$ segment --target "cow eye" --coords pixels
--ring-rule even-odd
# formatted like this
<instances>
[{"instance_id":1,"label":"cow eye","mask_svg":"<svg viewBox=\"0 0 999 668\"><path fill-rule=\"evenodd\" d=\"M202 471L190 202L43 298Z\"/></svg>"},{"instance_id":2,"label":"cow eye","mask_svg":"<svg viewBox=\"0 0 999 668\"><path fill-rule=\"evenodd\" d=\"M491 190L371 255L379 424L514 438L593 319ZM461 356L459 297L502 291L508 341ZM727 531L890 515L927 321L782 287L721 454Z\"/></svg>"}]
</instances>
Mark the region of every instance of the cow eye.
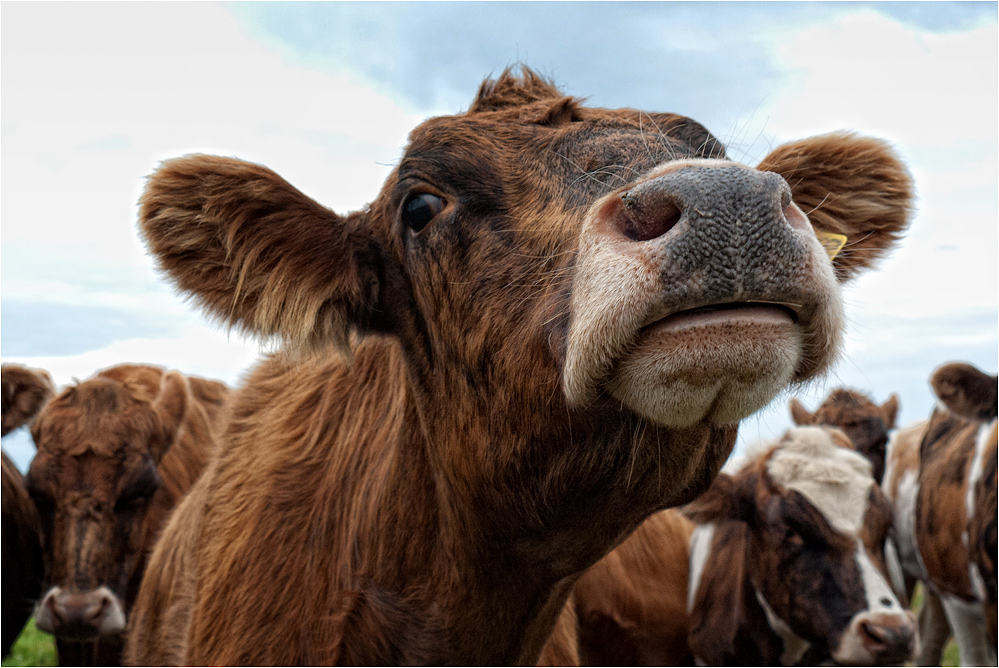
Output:
<instances>
[{"instance_id":1,"label":"cow eye","mask_svg":"<svg viewBox=\"0 0 999 668\"><path fill-rule=\"evenodd\" d=\"M413 231L418 233L428 225L445 207L446 203L441 197L428 193L421 193L410 196L403 204L401 217L403 223Z\"/></svg>"}]
</instances>

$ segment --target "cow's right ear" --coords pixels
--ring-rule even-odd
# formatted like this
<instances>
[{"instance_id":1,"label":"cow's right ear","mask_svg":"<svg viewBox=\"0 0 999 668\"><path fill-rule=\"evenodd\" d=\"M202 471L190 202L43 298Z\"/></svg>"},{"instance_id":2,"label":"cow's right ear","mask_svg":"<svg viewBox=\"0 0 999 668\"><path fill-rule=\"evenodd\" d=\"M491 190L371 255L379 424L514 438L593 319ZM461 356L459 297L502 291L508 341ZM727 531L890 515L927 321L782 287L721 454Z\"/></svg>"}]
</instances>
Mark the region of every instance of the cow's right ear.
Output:
<instances>
[{"instance_id":1,"label":"cow's right ear","mask_svg":"<svg viewBox=\"0 0 999 668\"><path fill-rule=\"evenodd\" d=\"M932 376L930 381L935 394L947 407L953 413L972 420L989 421L997 417L997 395L999 395L999 378L994 375L988 375L970 364L960 363L949 363L937 369Z\"/></svg>"},{"instance_id":2,"label":"cow's right ear","mask_svg":"<svg viewBox=\"0 0 999 668\"><path fill-rule=\"evenodd\" d=\"M911 176L904 164L888 144L877 139L840 132L805 139L780 146L763 159L758 170L775 172L783 176L790 186L793 200L807 216L820 240L830 253L836 277L842 282L869 268L899 241L909 224L914 195Z\"/></svg>"},{"instance_id":3,"label":"cow's right ear","mask_svg":"<svg viewBox=\"0 0 999 668\"><path fill-rule=\"evenodd\" d=\"M386 254L363 224L367 212L340 216L309 198L268 168L236 159L204 155L192 155L165 162L149 179L140 201L139 228L145 243L169 278L209 313L229 325L264 338L278 336L294 347L311 348L333 343L346 351L351 328L365 328L379 310L380 267Z\"/></svg>"},{"instance_id":4,"label":"cow's right ear","mask_svg":"<svg viewBox=\"0 0 999 668\"><path fill-rule=\"evenodd\" d=\"M18 364L4 364L0 369L0 383L2 383L2 426L0 430L4 436L32 420L54 393L54 383L46 370L25 367Z\"/></svg>"},{"instance_id":5,"label":"cow's right ear","mask_svg":"<svg viewBox=\"0 0 999 668\"><path fill-rule=\"evenodd\" d=\"M793 398L789 404L791 416L796 425L800 426L815 425L815 418L814 414L808 411L798 400Z\"/></svg>"},{"instance_id":6,"label":"cow's right ear","mask_svg":"<svg viewBox=\"0 0 999 668\"><path fill-rule=\"evenodd\" d=\"M720 473L706 492L683 508L682 513L697 524L706 524L719 522L727 520L744 521L749 522L752 518L752 508L751 501L744 496L747 487L744 483L743 476L736 478L724 473Z\"/></svg>"},{"instance_id":7,"label":"cow's right ear","mask_svg":"<svg viewBox=\"0 0 999 668\"><path fill-rule=\"evenodd\" d=\"M186 376L173 370L163 373L159 394L153 402L153 407L160 424L160 438L151 443L150 454L155 464L159 464L163 457L179 436L179 431L186 415L190 394Z\"/></svg>"},{"instance_id":8,"label":"cow's right ear","mask_svg":"<svg viewBox=\"0 0 999 668\"><path fill-rule=\"evenodd\" d=\"M894 429L899 408L899 398L896 393L892 393L886 401L880 407L886 426L890 429Z\"/></svg>"}]
</instances>

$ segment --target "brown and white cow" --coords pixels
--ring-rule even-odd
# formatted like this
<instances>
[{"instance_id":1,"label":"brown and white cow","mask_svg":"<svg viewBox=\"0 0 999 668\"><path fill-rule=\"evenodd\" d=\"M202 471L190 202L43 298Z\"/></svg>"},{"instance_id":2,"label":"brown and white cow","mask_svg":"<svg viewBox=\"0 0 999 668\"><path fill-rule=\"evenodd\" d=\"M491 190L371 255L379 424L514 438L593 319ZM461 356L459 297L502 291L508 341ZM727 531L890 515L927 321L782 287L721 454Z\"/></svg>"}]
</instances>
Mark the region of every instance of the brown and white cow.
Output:
<instances>
[{"instance_id":1,"label":"brown and white cow","mask_svg":"<svg viewBox=\"0 0 999 668\"><path fill-rule=\"evenodd\" d=\"M25 490L21 473L4 451L2 458L2 655L5 658L32 612L41 590L43 571L39 520L33 503ZM2 384L2 436L29 422L53 393L54 386L47 372L14 364L4 364L0 369Z\"/></svg>"},{"instance_id":2,"label":"brown and white cow","mask_svg":"<svg viewBox=\"0 0 999 668\"><path fill-rule=\"evenodd\" d=\"M215 447L216 438L227 416L228 388L220 382L185 376L180 373L142 365L120 365L102 371L86 381L68 387L45 405L31 428L37 451L24 481L41 519L46 587L35 612L37 627L55 635L60 662L65 665L119 665L129 609L137 593L147 556L168 514L202 471Z\"/></svg>"},{"instance_id":3,"label":"brown and white cow","mask_svg":"<svg viewBox=\"0 0 999 668\"><path fill-rule=\"evenodd\" d=\"M839 664L884 665L906 662L915 651L918 641L914 615L900 604L887 579L883 550L892 515L891 507L872 476L870 462L853 450L842 431L827 427L799 427L789 430L776 445L749 459L734 475L722 473L707 492L683 511L699 523L692 536L689 592L690 650L701 665L776 665L817 664L831 660Z\"/></svg>"},{"instance_id":4,"label":"brown and white cow","mask_svg":"<svg viewBox=\"0 0 999 668\"><path fill-rule=\"evenodd\" d=\"M921 570L920 577L938 597L959 646L962 665L996 665L996 508L997 376L987 374L968 364L952 363L939 367L930 380L939 401L923 431L919 451L919 468L917 480L902 491L909 495L902 502L911 513L911 527L916 563Z\"/></svg>"},{"instance_id":5,"label":"brown and white cow","mask_svg":"<svg viewBox=\"0 0 999 668\"><path fill-rule=\"evenodd\" d=\"M880 483L884 476L887 444L891 430L895 428L895 422L899 406L898 397L894 392L880 407L859 391L843 388L839 388L832 391L815 412L809 412L799 400L793 398L789 405L792 418L797 426L826 425L839 428L847 435L854 448L871 462L874 478Z\"/></svg>"},{"instance_id":6,"label":"brown and white cow","mask_svg":"<svg viewBox=\"0 0 999 668\"><path fill-rule=\"evenodd\" d=\"M150 178L139 206L141 234L165 274L208 312L239 329L285 340L288 352L265 359L240 391L217 465L196 485L201 503L185 503L160 540L140 598L128 657L138 663L535 663L578 576L658 509L689 501L707 486L735 443L737 423L785 387L829 368L842 330L838 283L866 267L894 243L907 222L912 190L906 170L883 142L843 133L808 139L778 148L755 169L727 160L723 146L699 124L678 115L586 107L527 69L484 82L467 113L427 120L412 132L405 153L374 202L360 211L341 216L316 203L265 167L229 158L195 155L168 161ZM846 249L831 263L815 232L848 236Z\"/></svg>"}]
</instances>

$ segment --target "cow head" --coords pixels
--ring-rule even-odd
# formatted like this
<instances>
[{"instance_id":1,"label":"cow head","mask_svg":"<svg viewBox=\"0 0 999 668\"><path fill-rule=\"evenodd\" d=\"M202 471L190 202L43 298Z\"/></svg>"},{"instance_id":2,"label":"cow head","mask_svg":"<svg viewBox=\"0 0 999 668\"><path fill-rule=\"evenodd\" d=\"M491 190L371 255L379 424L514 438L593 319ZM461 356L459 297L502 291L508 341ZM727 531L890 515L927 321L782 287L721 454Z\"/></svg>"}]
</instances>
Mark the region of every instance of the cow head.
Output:
<instances>
[{"instance_id":1,"label":"cow head","mask_svg":"<svg viewBox=\"0 0 999 668\"><path fill-rule=\"evenodd\" d=\"M167 161L151 176L140 203L140 231L163 272L207 311L230 325L263 337L281 337L291 349L322 349L330 344L349 354L353 335L382 334L397 338L405 353L413 400L427 433L469 434L461 447L432 455L465 481L483 471L515 471L527 457L553 457L552 443L599 448L646 456L663 482L658 506L686 499L716 472L734 442L736 422L764 405L787 384L807 380L829 367L840 343L841 307L838 283L868 266L896 241L907 222L911 183L905 169L884 143L847 134L828 135L780 147L755 168L727 160L723 146L699 124L680 115L585 107L527 69L484 82L467 114L429 119L412 131L406 151L376 199L363 210L342 216L324 208L265 167L229 158L194 155ZM831 261L816 233L841 235L846 247ZM724 446L706 447L708 430L723 434ZM669 444L669 455L657 455L658 444Z\"/></svg>"},{"instance_id":2,"label":"cow head","mask_svg":"<svg viewBox=\"0 0 999 668\"><path fill-rule=\"evenodd\" d=\"M25 482L41 517L46 589L36 611L37 626L63 640L86 641L122 635L126 622L127 602L134 599L146 554L141 553L150 519L165 512L158 464L176 438L188 402L187 380L180 374L150 367L118 366L67 389L48 403L31 430L37 449Z\"/></svg>"},{"instance_id":3,"label":"cow head","mask_svg":"<svg viewBox=\"0 0 999 668\"><path fill-rule=\"evenodd\" d=\"M841 664L879 665L901 663L911 656L917 644L913 614L901 607L886 579L883 546L892 518L891 506L872 477L870 463L845 445L844 435L831 428L801 427L788 431L779 444L732 476L721 474L707 493L688 507L686 513L698 523L719 523L739 530L725 532L726 540L739 542L740 558L720 569L743 567L742 582L756 601L742 601L746 607L761 606L773 632L783 640L783 662L798 662L807 654L810 661L829 659ZM694 597L692 648L695 654L714 641L702 622L712 604L710 588L701 584ZM707 570L701 577L701 583L712 576Z\"/></svg>"},{"instance_id":4,"label":"cow head","mask_svg":"<svg viewBox=\"0 0 999 668\"><path fill-rule=\"evenodd\" d=\"M814 413L809 412L797 399L791 399L790 406L792 418L797 425L826 425L839 428L848 436L854 448L872 463L874 479L881 482L885 469L886 447L890 430L894 429L899 406L897 394L892 394L880 407L860 392L847 389L835 389Z\"/></svg>"},{"instance_id":5,"label":"cow head","mask_svg":"<svg viewBox=\"0 0 999 668\"><path fill-rule=\"evenodd\" d=\"M0 378L2 378L2 429L0 435L5 436L11 431L29 422L38 412L54 392L54 385L47 371L40 369L34 369L15 364L4 364L0 370Z\"/></svg>"}]
</instances>

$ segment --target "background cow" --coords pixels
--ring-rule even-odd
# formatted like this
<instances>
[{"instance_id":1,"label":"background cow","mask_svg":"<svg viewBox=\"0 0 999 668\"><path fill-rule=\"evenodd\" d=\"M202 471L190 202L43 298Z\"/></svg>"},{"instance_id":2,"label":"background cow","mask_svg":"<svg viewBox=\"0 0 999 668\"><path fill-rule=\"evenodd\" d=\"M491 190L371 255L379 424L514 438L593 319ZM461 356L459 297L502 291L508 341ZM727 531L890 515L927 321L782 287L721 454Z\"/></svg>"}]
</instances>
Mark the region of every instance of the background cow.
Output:
<instances>
[{"instance_id":1,"label":"background cow","mask_svg":"<svg viewBox=\"0 0 999 668\"><path fill-rule=\"evenodd\" d=\"M37 627L55 635L60 663L72 665L112 665L120 663L128 612L136 594L147 556L165 518L203 469L214 448L215 438L227 415L228 390L224 384L150 366L122 365L103 370L89 380L70 386L44 406L31 431L37 448L25 482L41 518L46 588L35 614Z\"/></svg>"},{"instance_id":2,"label":"background cow","mask_svg":"<svg viewBox=\"0 0 999 668\"><path fill-rule=\"evenodd\" d=\"M6 454L2 452L2 656L6 656L30 615L40 592L43 573L39 522L35 508L24 488L22 475ZM0 369L2 384L2 436L31 420L53 393L54 387L47 371L5 363Z\"/></svg>"},{"instance_id":3,"label":"background cow","mask_svg":"<svg viewBox=\"0 0 999 668\"><path fill-rule=\"evenodd\" d=\"M484 82L468 113L428 120L413 131L405 153L374 203L343 217L325 209L263 166L227 158L195 155L167 162L151 177L140 203L140 231L163 271L210 314L261 337L281 336L293 355L276 354L259 365L239 394L219 459L195 490L202 502L184 504L159 543L136 614L129 658L139 663L534 663L578 576L656 511L689 500L705 489L734 444L738 420L764 405L783 387L819 374L835 359L842 323L838 284L866 267L891 246L907 223L912 188L906 170L882 142L840 133L779 147L756 170L727 160L723 146L699 124L677 115L588 108L528 70ZM831 263L815 232L846 235L849 248Z\"/></svg>"},{"instance_id":4,"label":"background cow","mask_svg":"<svg viewBox=\"0 0 999 668\"><path fill-rule=\"evenodd\" d=\"M703 665L775 665L816 664L831 660L841 664L886 665L908 661L918 643L914 615L900 604L886 578L883 547L891 521L891 508L872 476L869 462L852 450L841 431L825 427L799 427L788 431L777 445L750 459L735 475L721 474L709 490L684 510L699 524L692 539L689 593L691 635L690 650Z\"/></svg>"},{"instance_id":5,"label":"background cow","mask_svg":"<svg viewBox=\"0 0 999 668\"><path fill-rule=\"evenodd\" d=\"M940 367L931 377L931 384L940 402L931 415L920 444L920 464L917 485L910 489L914 511L913 526L918 559L929 587L938 595L959 647L962 665L994 665L996 661L996 585L995 572L996 550L996 510L997 378L966 364L952 363Z\"/></svg>"},{"instance_id":6,"label":"background cow","mask_svg":"<svg viewBox=\"0 0 999 668\"><path fill-rule=\"evenodd\" d=\"M812 425L826 425L839 428L847 435L854 448L871 462L874 478L880 483L884 477L887 444L890 431L894 428L899 406L897 394L893 394L880 406L858 391L842 388L832 391L815 412L810 412L796 399L791 400L789 406L793 421L799 426Z\"/></svg>"}]
</instances>

